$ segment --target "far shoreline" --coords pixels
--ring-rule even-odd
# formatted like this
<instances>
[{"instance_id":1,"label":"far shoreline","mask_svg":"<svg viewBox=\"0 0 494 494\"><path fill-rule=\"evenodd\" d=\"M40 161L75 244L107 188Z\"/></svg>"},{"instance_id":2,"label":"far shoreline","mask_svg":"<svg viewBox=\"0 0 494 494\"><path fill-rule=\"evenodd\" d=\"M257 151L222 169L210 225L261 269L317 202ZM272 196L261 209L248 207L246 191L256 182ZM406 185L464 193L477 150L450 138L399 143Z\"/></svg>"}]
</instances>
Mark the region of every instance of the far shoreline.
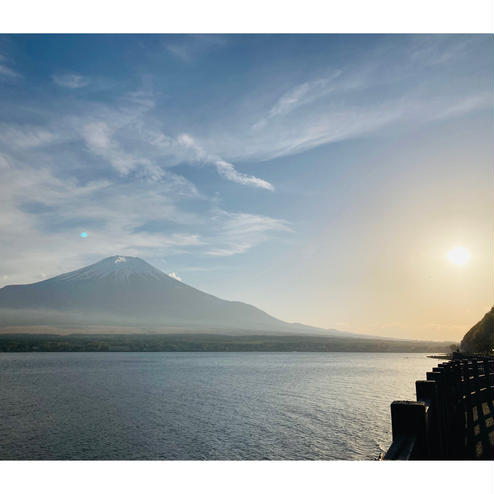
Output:
<instances>
[{"instance_id":1,"label":"far shoreline","mask_svg":"<svg viewBox=\"0 0 494 494\"><path fill-rule=\"evenodd\" d=\"M450 351L451 343L419 341L326 336L282 335L236 335L214 334L114 334L78 334L62 335L56 334L0 333L0 353L51 352L325 352L370 353L407 353L444 354Z\"/></svg>"}]
</instances>

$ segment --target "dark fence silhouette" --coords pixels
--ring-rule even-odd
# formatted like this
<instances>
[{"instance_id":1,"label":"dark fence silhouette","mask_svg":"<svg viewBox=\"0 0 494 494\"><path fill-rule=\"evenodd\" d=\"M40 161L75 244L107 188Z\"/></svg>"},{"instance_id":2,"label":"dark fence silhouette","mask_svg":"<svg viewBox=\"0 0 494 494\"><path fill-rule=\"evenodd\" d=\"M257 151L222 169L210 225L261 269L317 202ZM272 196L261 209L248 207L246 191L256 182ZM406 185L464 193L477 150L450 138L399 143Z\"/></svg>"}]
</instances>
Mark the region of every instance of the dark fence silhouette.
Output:
<instances>
[{"instance_id":1,"label":"dark fence silhouette","mask_svg":"<svg viewBox=\"0 0 494 494\"><path fill-rule=\"evenodd\" d=\"M391 411L393 442L382 459L387 460L450 460L473 459L494 459L494 359L490 357L480 358L461 358L457 353L452 361L440 364L427 374L427 380L416 381L416 391L417 401L394 401L391 405Z\"/></svg>"}]
</instances>

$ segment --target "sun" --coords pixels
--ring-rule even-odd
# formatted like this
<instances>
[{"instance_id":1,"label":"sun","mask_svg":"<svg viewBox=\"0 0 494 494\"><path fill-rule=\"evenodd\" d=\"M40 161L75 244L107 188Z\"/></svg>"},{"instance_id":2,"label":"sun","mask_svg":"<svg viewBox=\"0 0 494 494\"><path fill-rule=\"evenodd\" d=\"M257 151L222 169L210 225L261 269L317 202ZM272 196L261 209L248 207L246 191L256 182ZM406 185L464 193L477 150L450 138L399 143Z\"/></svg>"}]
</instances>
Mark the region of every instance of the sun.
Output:
<instances>
[{"instance_id":1,"label":"sun","mask_svg":"<svg viewBox=\"0 0 494 494\"><path fill-rule=\"evenodd\" d=\"M450 250L447 255L449 261L453 264L460 266L465 265L469 261L470 257L470 253L465 247L457 246Z\"/></svg>"}]
</instances>

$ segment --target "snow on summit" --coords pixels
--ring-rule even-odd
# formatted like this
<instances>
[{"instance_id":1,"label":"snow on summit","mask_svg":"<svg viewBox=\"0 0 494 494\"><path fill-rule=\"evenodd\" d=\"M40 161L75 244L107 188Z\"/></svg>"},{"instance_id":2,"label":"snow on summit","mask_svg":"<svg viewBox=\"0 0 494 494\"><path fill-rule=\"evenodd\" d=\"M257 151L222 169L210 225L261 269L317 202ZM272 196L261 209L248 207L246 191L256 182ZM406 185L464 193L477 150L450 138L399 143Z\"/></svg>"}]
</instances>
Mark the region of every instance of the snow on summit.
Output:
<instances>
[{"instance_id":1,"label":"snow on summit","mask_svg":"<svg viewBox=\"0 0 494 494\"><path fill-rule=\"evenodd\" d=\"M113 256L104 259L96 263L71 272L60 275L51 279L54 281L68 281L98 279L109 277L117 279L125 280L132 276L136 275L149 278L160 279L168 276L138 257L122 256Z\"/></svg>"}]
</instances>

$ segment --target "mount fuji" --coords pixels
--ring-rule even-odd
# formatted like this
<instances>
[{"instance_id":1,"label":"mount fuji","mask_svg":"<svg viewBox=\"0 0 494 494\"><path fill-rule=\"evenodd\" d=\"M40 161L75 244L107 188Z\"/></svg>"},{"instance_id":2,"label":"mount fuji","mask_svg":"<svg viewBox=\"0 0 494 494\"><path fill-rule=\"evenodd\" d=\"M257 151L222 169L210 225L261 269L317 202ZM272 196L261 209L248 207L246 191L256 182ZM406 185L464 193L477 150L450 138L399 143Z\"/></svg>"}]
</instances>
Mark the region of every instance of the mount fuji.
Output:
<instances>
[{"instance_id":1,"label":"mount fuji","mask_svg":"<svg viewBox=\"0 0 494 494\"><path fill-rule=\"evenodd\" d=\"M242 302L227 301L198 290L171 277L139 258L126 256L113 256L77 270L35 283L22 285L9 285L0 289L0 328L25 327L47 327L98 328L102 331L109 327L132 331L149 330L161 332L212 332L236 334L296 334L338 336L351 336L349 333L281 321L253 306Z\"/></svg>"}]
</instances>

